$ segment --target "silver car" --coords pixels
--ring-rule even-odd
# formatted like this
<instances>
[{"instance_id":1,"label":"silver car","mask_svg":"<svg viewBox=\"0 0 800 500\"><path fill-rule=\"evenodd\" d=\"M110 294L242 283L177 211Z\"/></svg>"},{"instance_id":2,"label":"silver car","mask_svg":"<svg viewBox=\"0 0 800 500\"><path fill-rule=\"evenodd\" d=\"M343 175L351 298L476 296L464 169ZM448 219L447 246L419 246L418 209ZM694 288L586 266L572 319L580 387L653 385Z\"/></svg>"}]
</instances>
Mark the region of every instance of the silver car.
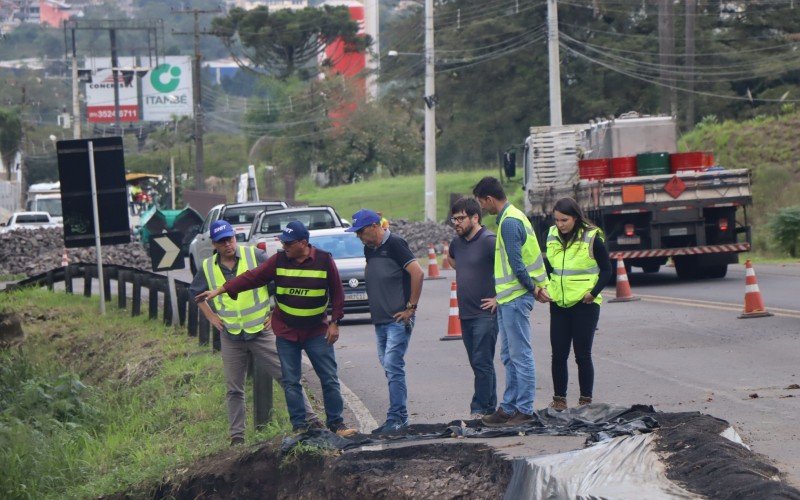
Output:
<instances>
[{"instance_id":1,"label":"silver car","mask_svg":"<svg viewBox=\"0 0 800 500\"><path fill-rule=\"evenodd\" d=\"M317 230L310 233L309 241L314 247L331 253L338 269L344 290L344 314L369 313L369 304L366 286L365 271L366 263L363 244L353 232L345 232L343 227L334 229Z\"/></svg>"}]
</instances>

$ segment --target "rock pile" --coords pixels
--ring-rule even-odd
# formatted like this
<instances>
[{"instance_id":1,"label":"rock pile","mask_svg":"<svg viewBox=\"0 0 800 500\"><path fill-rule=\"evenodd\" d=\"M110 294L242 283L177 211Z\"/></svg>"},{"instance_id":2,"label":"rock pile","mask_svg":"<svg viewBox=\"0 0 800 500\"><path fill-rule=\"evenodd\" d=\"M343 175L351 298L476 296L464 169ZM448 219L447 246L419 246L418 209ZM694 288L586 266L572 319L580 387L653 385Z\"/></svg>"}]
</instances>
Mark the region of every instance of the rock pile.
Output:
<instances>
[{"instance_id":1,"label":"rock pile","mask_svg":"<svg viewBox=\"0 0 800 500\"><path fill-rule=\"evenodd\" d=\"M20 275L33 276L61 266L64 249L63 232L61 228L45 228L34 230L21 230L0 234L0 275ZM151 268L151 259L139 242L133 242L129 244L115 245L104 245L102 249L104 263L122 265L148 270ZM96 263L94 246L84 248L66 249L70 263Z\"/></svg>"},{"instance_id":2,"label":"rock pile","mask_svg":"<svg viewBox=\"0 0 800 500\"><path fill-rule=\"evenodd\" d=\"M418 257L427 257L428 246L434 243L437 254L442 252L444 243L448 244L456 234L454 229L449 225L432 222L409 221L405 219L390 220L390 230L401 236L407 241L412 252Z\"/></svg>"}]
</instances>

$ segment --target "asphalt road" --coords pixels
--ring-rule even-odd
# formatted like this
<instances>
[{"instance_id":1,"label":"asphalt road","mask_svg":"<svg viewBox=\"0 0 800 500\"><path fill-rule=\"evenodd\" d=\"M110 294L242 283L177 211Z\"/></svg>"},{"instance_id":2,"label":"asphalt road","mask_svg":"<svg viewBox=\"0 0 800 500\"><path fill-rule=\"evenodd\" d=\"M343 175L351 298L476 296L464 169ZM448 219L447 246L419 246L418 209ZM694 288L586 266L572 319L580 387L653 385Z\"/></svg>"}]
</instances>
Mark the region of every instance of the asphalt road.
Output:
<instances>
[{"instance_id":1,"label":"asphalt road","mask_svg":"<svg viewBox=\"0 0 800 500\"><path fill-rule=\"evenodd\" d=\"M795 417L800 413L800 390L784 389L791 384L800 384L799 348L800 340L800 305L797 282L800 277L800 265L761 265L756 270L764 301L775 317L737 320L744 298L744 265L732 266L725 279L690 282L679 281L670 267L654 275L634 274L630 277L634 294L642 297L642 301L604 304L594 346L596 378L594 400L627 405L643 403L664 411L699 411L730 421L753 450L771 457L793 485L800 486L800 440ZM439 341L446 332L450 279L426 281L413 337L406 357L409 389L409 410L414 423L441 422L468 417L473 378L461 341ZM378 364L371 324L353 319L344 325L336 351L341 379L379 424L384 420L388 401L384 375ZM537 303L532 314L532 333L537 373L536 409L548 405L552 394L548 307ZM571 360L568 402L575 406L578 396L577 371ZM498 351L497 361L499 393L503 386L503 373ZM606 290L606 298L614 297L614 289ZM452 279L453 272L443 273Z\"/></svg>"}]
</instances>

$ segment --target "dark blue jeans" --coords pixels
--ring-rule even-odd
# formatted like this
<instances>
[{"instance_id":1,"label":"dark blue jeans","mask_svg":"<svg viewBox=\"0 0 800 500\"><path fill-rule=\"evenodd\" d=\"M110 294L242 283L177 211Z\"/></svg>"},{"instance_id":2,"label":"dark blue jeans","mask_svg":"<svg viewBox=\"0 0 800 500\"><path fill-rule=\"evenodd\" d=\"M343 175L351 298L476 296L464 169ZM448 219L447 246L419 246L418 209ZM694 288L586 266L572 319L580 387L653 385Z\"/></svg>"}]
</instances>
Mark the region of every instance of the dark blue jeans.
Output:
<instances>
[{"instance_id":1,"label":"dark blue jeans","mask_svg":"<svg viewBox=\"0 0 800 500\"><path fill-rule=\"evenodd\" d=\"M301 352L305 351L321 383L323 394L323 400L326 413L326 423L329 427L342 422L343 402L337 372L337 366L333 346L328 343L324 335L309 338L302 342L290 341L277 336L277 351L280 359L284 390L288 410L293 428L303 427L307 424L301 382L302 367L301 362Z\"/></svg>"},{"instance_id":2,"label":"dark blue jeans","mask_svg":"<svg viewBox=\"0 0 800 500\"><path fill-rule=\"evenodd\" d=\"M498 332L497 316L488 316L460 320L462 332L462 337L474 375L474 393L470 405L470 413L478 413L489 414L493 413L497 405L496 382L496 376L493 362Z\"/></svg>"}]
</instances>

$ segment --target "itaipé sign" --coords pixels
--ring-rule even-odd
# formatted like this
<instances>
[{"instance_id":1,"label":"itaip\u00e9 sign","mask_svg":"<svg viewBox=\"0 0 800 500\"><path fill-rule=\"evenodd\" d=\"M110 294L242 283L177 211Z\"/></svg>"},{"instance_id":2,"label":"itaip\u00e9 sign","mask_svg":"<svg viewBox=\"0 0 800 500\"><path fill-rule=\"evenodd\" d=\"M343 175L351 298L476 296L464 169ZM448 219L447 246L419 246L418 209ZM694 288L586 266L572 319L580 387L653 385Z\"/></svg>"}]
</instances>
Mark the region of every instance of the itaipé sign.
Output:
<instances>
[{"instance_id":1,"label":"itaip\u00e9 sign","mask_svg":"<svg viewBox=\"0 0 800 500\"><path fill-rule=\"evenodd\" d=\"M161 64L152 69L142 81L142 97L143 117L145 121L170 121L174 117L193 116L192 73L192 63L189 56L168 56L163 58Z\"/></svg>"}]
</instances>

